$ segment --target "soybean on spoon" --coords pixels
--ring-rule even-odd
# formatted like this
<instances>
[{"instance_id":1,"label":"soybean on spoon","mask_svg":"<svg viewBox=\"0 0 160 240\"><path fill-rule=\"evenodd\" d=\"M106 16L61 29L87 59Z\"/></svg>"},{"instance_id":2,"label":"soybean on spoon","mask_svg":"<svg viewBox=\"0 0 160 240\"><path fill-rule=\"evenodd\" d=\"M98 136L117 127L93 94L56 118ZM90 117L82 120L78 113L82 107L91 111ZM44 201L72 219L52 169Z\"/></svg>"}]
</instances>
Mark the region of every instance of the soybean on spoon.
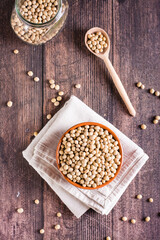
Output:
<instances>
[{"instance_id":1,"label":"soybean on spoon","mask_svg":"<svg viewBox=\"0 0 160 240\"><path fill-rule=\"evenodd\" d=\"M95 27L88 30L85 35L85 44L89 51L93 53L95 55L103 60L109 72L116 87L127 108L129 112L132 116L135 116L136 114L136 112L125 90L122 83L115 70L112 64L109 59L110 44L110 40L108 35L103 29L96 27ZM100 53L96 53L90 49L87 42L88 38L88 34L92 34L97 32L102 32L102 33L106 38L107 44L107 48L103 51L105 52Z\"/></svg>"}]
</instances>

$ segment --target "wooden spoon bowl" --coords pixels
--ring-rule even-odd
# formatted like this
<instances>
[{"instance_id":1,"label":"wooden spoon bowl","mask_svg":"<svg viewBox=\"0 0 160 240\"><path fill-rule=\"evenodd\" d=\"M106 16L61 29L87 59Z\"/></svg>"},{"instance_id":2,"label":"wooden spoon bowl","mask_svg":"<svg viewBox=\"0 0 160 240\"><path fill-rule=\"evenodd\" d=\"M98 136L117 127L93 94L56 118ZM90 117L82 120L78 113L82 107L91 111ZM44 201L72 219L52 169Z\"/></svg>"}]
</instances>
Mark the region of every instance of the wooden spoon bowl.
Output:
<instances>
[{"instance_id":1,"label":"wooden spoon bowl","mask_svg":"<svg viewBox=\"0 0 160 240\"><path fill-rule=\"evenodd\" d=\"M108 34L101 28L95 27L90 29L86 32L85 37L85 44L89 51L90 51L95 55L100 58L104 60L105 56L107 56L108 57L110 49L110 40ZM88 35L91 34L95 33L97 32L102 32L102 33L106 38L106 42L108 46L107 47L102 53L96 53L93 51L92 51L91 47L90 49L87 42L88 40Z\"/></svg>"}]
</instances>

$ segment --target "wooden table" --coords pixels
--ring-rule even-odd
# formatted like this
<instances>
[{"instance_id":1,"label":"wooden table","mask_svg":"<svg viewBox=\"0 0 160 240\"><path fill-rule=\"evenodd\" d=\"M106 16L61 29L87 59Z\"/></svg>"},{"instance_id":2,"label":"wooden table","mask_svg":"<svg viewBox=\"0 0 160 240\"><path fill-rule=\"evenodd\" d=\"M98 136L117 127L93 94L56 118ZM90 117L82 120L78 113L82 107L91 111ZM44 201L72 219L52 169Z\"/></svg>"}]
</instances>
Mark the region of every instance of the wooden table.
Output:
<instances>
[{"instance_id":1,"label":"wooden table","mask_svg":"<svg viewBox=\"0 0 160 240\"><path fill-rule=\"evenodd\" d=\"M159 80L159 51L158 53L160 29L158 25L158 0L139 0L135 1L129 0L112 1L108 0L69 0L69 15L64 30L54 39L42 46L30 46L19 40L11 29L9 21L14 0L2 0L0 4L0 14L1 18L0 27L0 43L1 49L0 68L1 94L0 109L1 124L0 151L0 175L1 179L0 190L0 240L64 240L101 240L108 236L116 240L125 240L160 239L160 218L158 214L160 210L159 202L160 190L160 163L160 125L152 123L154 116L160 114L160 98L147 93L150 87L160 91ZM87 211L80 219L76 219L63 203L22 156L22 151L30 144L34 131L39 131L47 122L46 115L50 113L54 115L71 95L75 95L118 128L142 148L151 157L129 186L117 204L108 216L102 216L91 210ZM111 42L110 58L126 89L137 112L136 118L132 118L128 113L102 61L91 54L84 45L84 33L92 26L100 26L108 32ZM55 95L55 91L50 89L48 82L49 78L54 78L66 95L59 107L54 107L50 100ZM35 76L40 77L40 82L36 83L26 75L27 70L32 70ZM128 222L123 222L119 219L125 215L130 219L134 217L137 221L135 225ZM145 90L138 89L134 84L140 80L145 85ZM13 100L13 105L10 109L5 105L8 100ZM19 215L16 211L17 207L23 207L24 213ZM61 226L61 230L56 231L53 226L59 222ZM139 193L143 195L143 200L136 200L135 195ZM147 124L147 129L142 131L139 127L143 123ZM143 220L145 216L150 216L151 220L148 224ZM45 228L45 235L39 235L39 229ZM81 84L81 89L74 89L76 82ZM57 211L62 213L62 218L58 219L56 215ZM38 198L41 204L35 205L33 200ZM153 203L146 202L149 197L154 199ZM14 49L20 50L18 55L13 54Z\"/></svg>"}]
</instances>

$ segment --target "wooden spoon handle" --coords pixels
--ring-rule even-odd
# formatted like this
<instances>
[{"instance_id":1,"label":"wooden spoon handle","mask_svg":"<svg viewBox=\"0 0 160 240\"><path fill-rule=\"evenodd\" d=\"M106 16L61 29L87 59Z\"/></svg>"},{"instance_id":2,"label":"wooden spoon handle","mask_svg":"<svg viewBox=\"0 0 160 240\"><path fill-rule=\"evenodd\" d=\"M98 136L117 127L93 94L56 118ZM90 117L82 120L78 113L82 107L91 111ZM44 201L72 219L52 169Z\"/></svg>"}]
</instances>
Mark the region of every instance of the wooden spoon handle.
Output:
<instances>
[{"instance_id":1,"label":"wooden spoon handle","mask_svg":"<svg viewBox=\"0 0 160 240\"><path fill-rule=\"evenodd\" d=\"M129 112L132 116L135 116L136 114L136 112L132 105L128 96L123 86L121 81L116 72L112 64L107 56L103 59L110 74L117 89L127 108Z\"/></svg>"}]
</instances>

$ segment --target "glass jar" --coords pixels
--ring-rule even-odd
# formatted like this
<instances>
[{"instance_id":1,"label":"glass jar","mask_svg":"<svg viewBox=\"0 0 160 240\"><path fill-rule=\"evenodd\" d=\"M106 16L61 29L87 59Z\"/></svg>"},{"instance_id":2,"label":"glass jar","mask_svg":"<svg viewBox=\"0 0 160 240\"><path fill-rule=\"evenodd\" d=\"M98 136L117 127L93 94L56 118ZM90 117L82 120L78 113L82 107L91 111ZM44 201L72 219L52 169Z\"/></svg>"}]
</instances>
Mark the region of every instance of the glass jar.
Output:
<instances>
[{"instance_id":1,"label":"glass jar","mask_svg":"<svg viewBox=\"0 0 160 240\"><path fill-rule=\"evenodd\" d=\"M41 44L46 42L55 36L62 28L64 24L68 14L68 10L69 6L67 0L58 0L57 11L54 17L49 20L49 21L45 20L45 22L41 23L34 23L25 18L21 13L21 6L24 4L25 0L16 0L15 2L15 6L12 12L11 19L11 25L14 31L20 39L30 44L37 45ZM42 0L43 2L46 0ZM32 0L30 0L31 3Z\"/></svg>"}]
</instances>

